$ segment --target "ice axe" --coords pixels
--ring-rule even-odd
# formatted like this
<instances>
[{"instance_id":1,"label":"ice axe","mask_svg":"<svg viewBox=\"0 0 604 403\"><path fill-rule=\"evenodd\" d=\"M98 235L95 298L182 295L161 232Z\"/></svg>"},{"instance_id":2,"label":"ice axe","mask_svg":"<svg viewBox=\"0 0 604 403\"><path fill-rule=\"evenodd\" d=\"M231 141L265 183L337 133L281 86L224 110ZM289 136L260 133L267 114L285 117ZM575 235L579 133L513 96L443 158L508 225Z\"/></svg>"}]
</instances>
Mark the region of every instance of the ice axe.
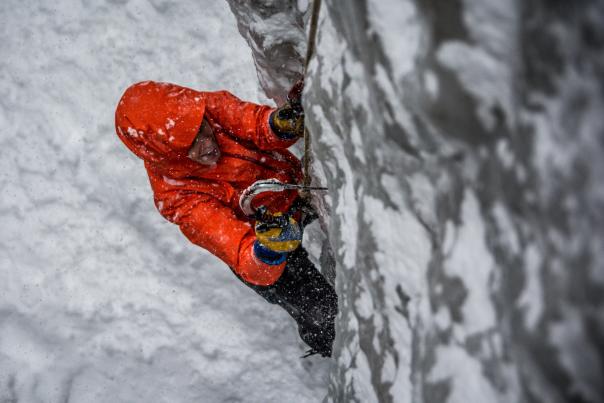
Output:
<instances>
[{"instance_id":1,"label":"ice axe","mask_svg":"<svg viewBox=\"0 0 604 403\"><path fill-rule=\"evenodd\" d=\"M284 183L276 179L270 179L266 180L260 180L255 182L243 191L238 202L241 209L248 217L252 217L256 216L256 211L251 205L254 198L261 193L266 192L281 192L285 190L301 190L306 191L317 190L324 191L329 190L325 187L309 186Z\"/></svg>"}]
</instances>

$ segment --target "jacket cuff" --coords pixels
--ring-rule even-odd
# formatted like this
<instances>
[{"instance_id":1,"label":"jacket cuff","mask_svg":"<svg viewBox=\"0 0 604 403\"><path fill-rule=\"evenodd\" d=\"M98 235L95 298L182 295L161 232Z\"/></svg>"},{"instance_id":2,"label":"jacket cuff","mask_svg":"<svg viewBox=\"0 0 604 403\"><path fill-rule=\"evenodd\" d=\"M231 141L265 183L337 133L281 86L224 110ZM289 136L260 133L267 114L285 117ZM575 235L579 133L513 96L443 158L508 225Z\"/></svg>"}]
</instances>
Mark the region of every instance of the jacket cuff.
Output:
<instances>
[{"instance_id":1,"label":"jacket cuff","mask_svg":"<svg viewBox=\"0 0 604 403\"><path fill-rule=\"evenodd\" d=\"M262 262L269 265L274 266L284 263L287 257L287 252L276 252L269 249L263 246L259 241L255 241L253 246L254 256Z\"/></svg>"}]
</instances>

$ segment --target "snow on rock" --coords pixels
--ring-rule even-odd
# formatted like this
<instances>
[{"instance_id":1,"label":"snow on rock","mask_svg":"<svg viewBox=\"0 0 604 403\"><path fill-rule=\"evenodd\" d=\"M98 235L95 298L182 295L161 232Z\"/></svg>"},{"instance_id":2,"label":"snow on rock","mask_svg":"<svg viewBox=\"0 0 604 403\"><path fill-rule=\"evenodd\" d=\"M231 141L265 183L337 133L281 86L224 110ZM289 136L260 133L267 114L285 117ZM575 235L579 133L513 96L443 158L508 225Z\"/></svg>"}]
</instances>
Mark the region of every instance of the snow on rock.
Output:
<instances>
[{"instance_id":1,"label":"snow on rock","mask_svg":"<svg viewBox=\"0 0 604 403\"><path fill-rule=\"evenodd\" d=\"M604 113L604 4L595 0L578 2L470 0L436 2L365 0L350 2L323 0L317 39L317 50L306 78L305 105L312 140L314 180L329 186L329 193L319 201L335 258L340 311L328 402L600 402L604 394L604 370L601 353L604 342L604 184ZM285 93L292 66L281 73L282 53L271 63L271 55L280 48L273 10L287 10L292 14L278 19L299 36L299 22L308 20L307 7L296 8L296 1L231 2L241 32L251 44L259 76L271 78L262 84L269 95L280 86ZM300 44L291 44L292 34L283 37L293 61L301 64Z\"/></svg>"},{"instance_id":2,"label":"snow on rock","mask_svg":"<svg viewBox=\"0 0 604 403\"><path fill-rule=\"evenodd\" d=\"M287 92L293 83L302 76L304 55L306 50L305 41L303 13L308 7L307 2L302 1L284 0L280 1L268 0L257 2L251 2L247 0L227 0L233 13L236 17L239 30L251 48L260 83L267 96L280 104L286 99Z\"/></svg>"}]
</instances>

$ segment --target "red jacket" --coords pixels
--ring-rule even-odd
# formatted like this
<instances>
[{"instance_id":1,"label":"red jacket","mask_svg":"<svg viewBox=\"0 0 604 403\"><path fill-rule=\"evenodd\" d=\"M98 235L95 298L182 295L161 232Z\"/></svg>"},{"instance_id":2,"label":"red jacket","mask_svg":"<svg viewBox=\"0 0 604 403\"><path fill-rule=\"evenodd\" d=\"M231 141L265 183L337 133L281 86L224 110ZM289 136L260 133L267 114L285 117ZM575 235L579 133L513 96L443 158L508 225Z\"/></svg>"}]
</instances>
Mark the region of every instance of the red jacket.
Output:
<instances>
[{"instance_id":1,"label":"red jacket","mask_svg":"<svg viewBox=\"0 0 604 403\"><path fill-rule=\"evenodd\" d=\"M116 132L124 144L135 154L143 160L151 183L156 207L166 219L178 225L186 237L192 242L208 250L221 259L246 281L258 285L271 285L280 277L285 265L271 266L256 259L252 249L255 238L253 227L240 209L238 203L241 192L256 180L274 178L290 183L299 183L301 179L301 168L299 160L287 150L296 140L282 140L271 131L268 121L272 109L267 106L244 102L227 92L201 92L171 84L148 82L137 83L126 90L116 109ZM187 154L198 132L204 117L212 127L221 152L220 160L213 166L202 165L188 158ZM267 206L270 211L287 211L298 195L295 191L266 193L254 200L254 204Z\"/></svg>"}]
</instances>

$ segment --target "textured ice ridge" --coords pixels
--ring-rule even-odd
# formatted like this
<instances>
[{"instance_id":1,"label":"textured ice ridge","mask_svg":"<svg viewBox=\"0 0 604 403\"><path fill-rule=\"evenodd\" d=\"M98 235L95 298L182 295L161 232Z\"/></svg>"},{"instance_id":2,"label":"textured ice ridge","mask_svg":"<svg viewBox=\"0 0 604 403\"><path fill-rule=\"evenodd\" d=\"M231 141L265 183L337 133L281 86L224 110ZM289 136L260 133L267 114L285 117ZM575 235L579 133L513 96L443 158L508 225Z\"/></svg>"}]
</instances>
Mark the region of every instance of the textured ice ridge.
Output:
<instances>
[{"instance_id":1,"label":"textured ice ridge","mask_svg":"<svg viewBox=\"0 0 604 403\"><path fill-rule=\"evenodd\" d=\"M604 394L602 351L603 337L604 236L603 137L604 9L601 2L535 2L468 0L437 2L366 0L351 2L323 0L315 59L311 62L305 93L306 121L313 135L314 181L329 186L329 195L319 201L326 213L324 220L337 263L336 287L341 300L334 368L327 400L337 402L599 402ZM269 55L299 63L303 54L298 43L279 47L281 30L300 33L300 22L308 19L306 2L269 0L247 4L230 0L242 33L251 45L258 70L268 94L291 77L290 68L282 76ZM291 24L289 30L269 28L277 22Z\"/></svg>"}]
</instances>

